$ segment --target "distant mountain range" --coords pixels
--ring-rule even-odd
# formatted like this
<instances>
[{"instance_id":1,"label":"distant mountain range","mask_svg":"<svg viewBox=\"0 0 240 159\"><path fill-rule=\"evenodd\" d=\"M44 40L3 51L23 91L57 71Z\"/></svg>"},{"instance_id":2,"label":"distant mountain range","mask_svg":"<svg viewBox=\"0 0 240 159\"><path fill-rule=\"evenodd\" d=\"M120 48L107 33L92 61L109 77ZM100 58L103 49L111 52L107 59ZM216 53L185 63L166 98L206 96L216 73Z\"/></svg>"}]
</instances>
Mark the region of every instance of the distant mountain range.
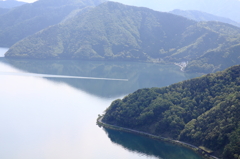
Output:
<instances>
[{"instance_id":1,"label":"distant mountain range","mask_svg":"<svg viewBox=\"0 0 240 159\"><path fill-rule=\"evenodd\" d=\"M238 0L179 0L176 3L175 9L190 10L197 10L201 11L215 15L228 18L233 20L239 23L240 21L240 16L239 18L240 12L240 1ZM167 2L170 3L171 3L172 0L171 0Z\"/></svg>"},{"instance_id":2,"label":"distant mountain range","mask_svg":"<svg viewBox=\"0 0 240 159\"><path fill-rule=\"evenodd\" d=\"M238 46L240 43L240 28L227 24L219 22L198 22L182 17L168 13L154 11L150 9L129 6L113 2L106 2L84 13L74 17L60 24L54 25L20 41L11 47L5 56L8 58L24 58L47 59L67 59L90 60L116 60L133 61L156 62L160 63L169 62L173 62L190 61L189 65L185 70L191 72L202 72L206 73L224 69L228 66L240 63ZM219 63L227 60L227 64ZM235 59L233 62L231 58ZM219 59L222 61L215 61ZM228 53L223 52L228 51Z\"/></svg>"},{"instance_id":3,"label":"distant mountain range","mask_svg":"<svg viewBox=\"0 0 240 159\"><path fill-rule=\"evenodd\" d=\"M222 17L228 18L240 23L240 1L238 0L147 0L149 1L139 0L112 0L114 1L130 5L141 6L142 6L154 9L154 10L163 11L169 12L175 9L188 10L196 10L208 13Z\"/></svg>"},{"instance_id":4,"label":"distant mountain range","mask_svg":"<svg viewBox=\"0 0 240 159\"><path fill-rule=\"evenodd\" d=\"M189 10L183 11L185 10L174 9L176 10L170 11L170 13L182 16L196 21L217 21L221 22L226 23L240 27L240 23L238 23L228 18L224 18L224 17L217 16L207 13L199 11L193 10Z\"/></svg>"},{"instance_id":5,"label":"distant mountain range","mask_svg":"<svg viewBox=\"0 0 240 159\"><path fill-rule=\"evenodd\" d=\"M5 1L1 0L0 1L0 8L12 8L20 6L27 3L19 1L13 0L3 0Z\"/></svg>"},{"instance_id":6,"label":"distant mountain range","mask_svg":"<svg viewBox=\"0 0 240 159\"><path fill-rule=\"evenodd\" d=\"M0 47L9 47L18 41L43 29L56 24L60 23L61 21L74 15L85 11L88 7L92 7L100 4L103 0L40 0L33 3L23 5L19 7L12 9L4 14L0 15ZM7 2L6 0L2 2Z\"/></svg>"}]
</instances>

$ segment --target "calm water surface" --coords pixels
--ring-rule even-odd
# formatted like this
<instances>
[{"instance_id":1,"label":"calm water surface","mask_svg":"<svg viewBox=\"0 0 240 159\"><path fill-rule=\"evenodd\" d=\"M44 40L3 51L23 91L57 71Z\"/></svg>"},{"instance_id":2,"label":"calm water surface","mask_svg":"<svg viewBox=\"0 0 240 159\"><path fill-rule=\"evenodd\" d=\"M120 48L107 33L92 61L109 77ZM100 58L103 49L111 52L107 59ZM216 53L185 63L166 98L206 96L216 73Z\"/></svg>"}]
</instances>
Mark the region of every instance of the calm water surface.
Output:
<instances>
[{"instance_id":1,"label":"calm water surface","mask_svg":"<svg viewBox=\"0 0 240 159\"><path fill-rule=\"evenodd\" d=\"M11 60L0 58L0 94L1 98L0 103L0 159L51 159L55 158L62 159L132 159L153 159L157 158L170 159L202 159L198 155L187 149L167 143L155 141L141 136L99 128L96 124L96 119L99 114L103 113L113 100L119 98L140 88L149 87L161 87L196 76L185 74L179 70L178 66L137 63L113 62L95 62L61 61ZM94 79L90 78L82 79L61 78L60 76L72 76L102 78L127 79L129 81L112 81L101 79ZM45 74L50 75L59 75L49 77Z\"/></svg>"},{"instance_id":2,"label":"calm water surface","mask_svg":"<svg viewBox=\"0 0 240 159\"><path fill-rule=\"evenodd\" d=\"M1 48L0 46L0 57L4 57L4 54L7 52L8 48Z\"/></svg>"}]
</instances>

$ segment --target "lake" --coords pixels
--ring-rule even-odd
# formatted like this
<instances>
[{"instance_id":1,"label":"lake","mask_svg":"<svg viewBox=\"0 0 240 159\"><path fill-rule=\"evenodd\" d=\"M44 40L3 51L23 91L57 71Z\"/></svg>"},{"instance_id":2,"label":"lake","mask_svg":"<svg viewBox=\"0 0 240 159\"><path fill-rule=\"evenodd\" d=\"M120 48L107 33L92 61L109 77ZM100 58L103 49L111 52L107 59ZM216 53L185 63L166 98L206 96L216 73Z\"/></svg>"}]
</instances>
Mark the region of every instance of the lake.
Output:
<instances>
[{"instance_id":1,"label":"lake","mask_svg":"<svg viewBox=\"0 0 240 159\"><path fill-rule=\"evenodd\" d=\"M0 47L0 57L4 57L5 52L7 52L8 48L4 48Z\"/></svg>"},{"instance_id":2,"label":"lake","mask_svg":"<svg viewBox=\"0 0 240 159\"><path fill-rule=\"evenodd\" d=\"M0 114L0 159L51 159L55 158L62 159L113 159L162 159L202 159L191 150L168 143L156 141L142 136L100 128L96 125L96 121L98 114L102 114L114 99L122 98L126 95L141 88L152 87L161 87L194 77L199 76L198 74L188 74L181 72L179 67L174 65L166 65L143 63L119 62L84 61L44 60L21 60L0 58L0 105L1 109Z\"/></svg>"}]
</instances>

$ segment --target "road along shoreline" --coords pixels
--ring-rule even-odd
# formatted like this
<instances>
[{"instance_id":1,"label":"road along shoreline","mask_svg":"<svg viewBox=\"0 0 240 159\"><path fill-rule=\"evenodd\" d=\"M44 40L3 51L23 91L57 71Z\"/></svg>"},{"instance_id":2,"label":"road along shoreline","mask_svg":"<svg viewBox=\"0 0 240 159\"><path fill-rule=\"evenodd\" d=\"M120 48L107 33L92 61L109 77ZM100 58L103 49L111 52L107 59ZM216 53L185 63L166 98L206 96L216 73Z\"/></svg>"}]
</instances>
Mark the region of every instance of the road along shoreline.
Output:
<instances>
[{"instance_id":1,"label":"road along shoreline","mask_svg":"<svg viewBox=\"0 0 240 159\"><path fill-rule=\"evenodd\" d=\"M102 122L103 116L98 115L100 116L97 119L97 125L100 127L102 127L119 131L121 131L136 134L148 137L152 139L158 140L166 142L168 142L181 146L188 148L196 152L200 155L204 157L206 159L220 159L216 157L209 154L208 154L198 147L178 140L174 140L172 139L159 136L144 132L140 131L139 131L132 129L121 127L114 125L112 125Z\"/></svg>"}]
</instances>

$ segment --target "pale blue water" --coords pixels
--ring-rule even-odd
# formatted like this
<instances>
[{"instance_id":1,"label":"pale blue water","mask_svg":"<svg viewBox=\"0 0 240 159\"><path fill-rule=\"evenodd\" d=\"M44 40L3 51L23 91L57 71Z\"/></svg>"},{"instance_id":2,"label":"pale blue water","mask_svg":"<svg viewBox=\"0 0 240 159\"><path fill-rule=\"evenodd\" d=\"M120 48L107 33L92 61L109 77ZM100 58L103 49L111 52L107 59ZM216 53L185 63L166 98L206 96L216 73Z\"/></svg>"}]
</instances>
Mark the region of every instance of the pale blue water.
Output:
<instances>
[{"instance_id":1,"label":"pale blue water","mask_svg":"<svg viewBox=\"0 0 240 159\"><path fill-rule=\"evenodd\" d=\"M99 128L96 124L96 119L99 114L103 113L113 100L124 96L140 88L148 87L163 86L186 79L197 75L191 75L181 72L177 66L171 65L163 65L139 63L113 62L98 62L64 61L11 60L0 58L0 120L0 159L67 159L151 159L159 158L170 159L202 159L190 150L167 143L160 142L136 135ZM68 78L69 76L80 77L88 77L84 78ZM118 80L107 80L110 79L129 79L124 81Z\"/></svg>"},{"instance_id":2,"label":"pale blue water","mask_svg":"<svg viewBox=\"0 0 240 159\"><path fill-rule=\"evenodd\" d=\"M4 57L4 55L8 50L8 48L1 48L0 46L0 57Z\"/></svg>"}]
</instances>

